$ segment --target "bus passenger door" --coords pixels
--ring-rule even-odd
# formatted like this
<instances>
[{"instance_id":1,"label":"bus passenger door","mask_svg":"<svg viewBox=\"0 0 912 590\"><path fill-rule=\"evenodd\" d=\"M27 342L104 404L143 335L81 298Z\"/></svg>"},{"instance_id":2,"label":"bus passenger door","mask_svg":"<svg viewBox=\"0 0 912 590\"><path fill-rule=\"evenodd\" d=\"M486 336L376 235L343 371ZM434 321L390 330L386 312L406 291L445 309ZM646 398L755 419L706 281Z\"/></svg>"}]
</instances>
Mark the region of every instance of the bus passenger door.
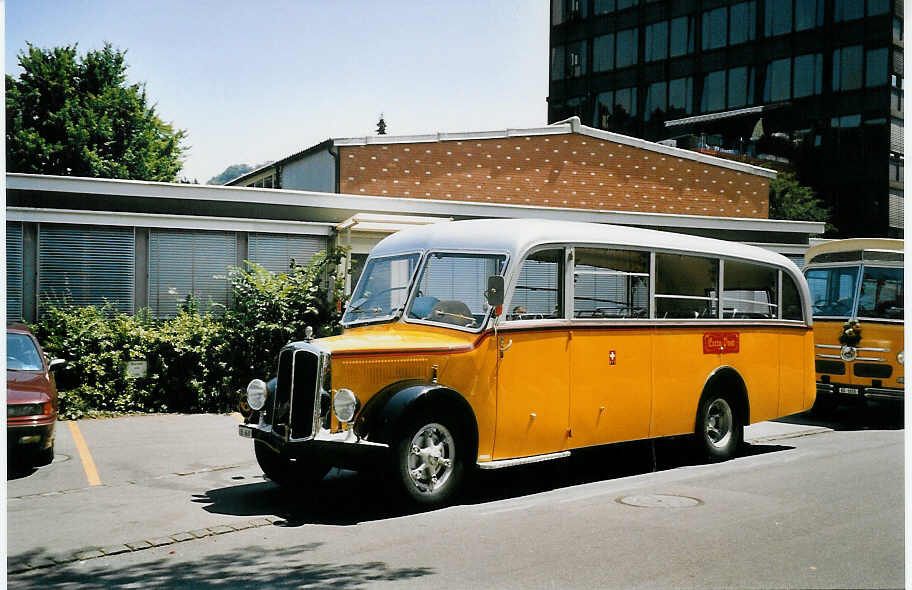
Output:
<instances>
[{"instance_id":1,"label":"bus passenger door","mask_svg":"<svg viewBox=\"0 0 912 590\"><path fill-rule=\"evenodd\" d=\"M557 452L566 449L568 430L569 394L569 331L564 316L564 249L551 249L533 253L523 263L511 302L506 305L502 327L498 334L497 416L493 460L523 457Z\"/></svg>"}]
</instances>

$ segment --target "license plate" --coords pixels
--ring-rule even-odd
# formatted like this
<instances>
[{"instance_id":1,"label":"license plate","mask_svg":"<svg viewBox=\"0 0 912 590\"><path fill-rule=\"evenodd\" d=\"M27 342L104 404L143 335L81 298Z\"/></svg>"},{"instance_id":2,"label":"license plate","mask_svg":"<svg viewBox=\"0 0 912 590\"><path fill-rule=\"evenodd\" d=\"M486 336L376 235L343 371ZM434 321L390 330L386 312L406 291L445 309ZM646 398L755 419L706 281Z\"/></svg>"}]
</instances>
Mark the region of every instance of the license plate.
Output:
<instances>
[{"instance_id":1,"label":"license plate","mask_svg":"<svg viewBox=\"0 0 912 590\"><path fill-rule=\"evenodd\" d=\"M251 427L243 425L239 425L239 433L240 437L247 438L253 438L253 430Z\"/></svg>"},{"instance_id":2,"label":"license plate","mask_svg":"<svg viewBox=\"0 0 912 590\"><path fill-rule=\"evenodd\" d=\"M838 391L842 394L857 395L859 391L855 388L847 387L839 387Z\"/></svg>"}]
</instances>

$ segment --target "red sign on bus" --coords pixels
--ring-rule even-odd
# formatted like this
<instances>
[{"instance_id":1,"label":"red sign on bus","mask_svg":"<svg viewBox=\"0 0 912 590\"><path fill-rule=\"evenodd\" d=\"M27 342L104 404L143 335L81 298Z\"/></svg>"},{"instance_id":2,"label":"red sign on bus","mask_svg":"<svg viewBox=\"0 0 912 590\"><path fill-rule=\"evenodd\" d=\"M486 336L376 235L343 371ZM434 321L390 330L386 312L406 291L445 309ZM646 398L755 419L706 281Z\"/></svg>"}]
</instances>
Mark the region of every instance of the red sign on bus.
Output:
<instances>
[{"instance_id":1,"label":"red sign on bus","mask_svg":"<svg viewBox=\"0 0 912 590\"><path fill-rule=\"evenodd\" d=\"M739 333L735 332L708 332L703 334L703 354L715 354L738 353L740 349Z\"/></svg>"}]
</instances>

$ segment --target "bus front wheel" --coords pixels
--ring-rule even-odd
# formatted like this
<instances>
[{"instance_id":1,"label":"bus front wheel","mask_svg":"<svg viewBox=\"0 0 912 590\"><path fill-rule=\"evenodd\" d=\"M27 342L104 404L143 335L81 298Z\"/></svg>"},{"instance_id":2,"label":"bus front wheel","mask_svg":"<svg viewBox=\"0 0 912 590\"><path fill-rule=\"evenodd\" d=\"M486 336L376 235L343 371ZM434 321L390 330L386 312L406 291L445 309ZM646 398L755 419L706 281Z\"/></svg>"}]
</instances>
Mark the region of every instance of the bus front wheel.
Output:
<instances>
[{"instance_id":1,"label":"bus front wheel","mask_svg":"<svg viewBox=\"0 0 912 590\"><path fill-rule=\"evenodd\" d=\"M728 397L714 393L709 393L702 398L699 406L695 432L697 444L701 452L711 460L716 461L721 461L733 458L743 443L743 425L739 418L734 406Z\"/></svg>"}]
</instances>

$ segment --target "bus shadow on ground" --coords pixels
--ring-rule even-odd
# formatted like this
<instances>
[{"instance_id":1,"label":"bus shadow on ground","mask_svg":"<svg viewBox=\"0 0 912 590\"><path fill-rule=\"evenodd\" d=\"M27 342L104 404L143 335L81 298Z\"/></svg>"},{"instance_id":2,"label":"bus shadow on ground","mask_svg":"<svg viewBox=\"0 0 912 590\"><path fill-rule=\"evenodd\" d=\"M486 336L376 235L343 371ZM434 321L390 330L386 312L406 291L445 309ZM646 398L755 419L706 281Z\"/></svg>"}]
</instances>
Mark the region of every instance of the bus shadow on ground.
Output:
<instances>
[{"instance_id":1,"label":"bus shadow on ground","mask_svg":"<svg viewBox=\"0 0 912 590\"><path fill-rule=\"evenodd\" d=\"M262 476L251 483L215 489L194 496L192 500L211 513L252 517L274 516L281 519L275 526L295 527L310 524L345 526L414 514L421 511L394 501L386 490L385 474L370 472L359 473L334 469L322 482L309 488L284 489ZM604 448L577 450L567 459L491 471L476 470L469 479L461 499L462 504L473 505L526 496L574 486L697 465L707 463L696 457L685 438L615 444ZM789 450L795 447L770 444L745 445L741 457Z\"/></svg>"},{"instance_id":2,"label":"bus shadow on ground","mask_svg":"<svg viewBox=\"0 0 912 590\"><path fill-rule=\"evenodd\" d=\"M827 412L807 412L781 418L773 421L784 423L826 427L838 431L887 430L899 430L904 429L904 408L902 403L896 402L878 402L869 400L857 402L844 402Z\"/></svg>"}]
</instances>

